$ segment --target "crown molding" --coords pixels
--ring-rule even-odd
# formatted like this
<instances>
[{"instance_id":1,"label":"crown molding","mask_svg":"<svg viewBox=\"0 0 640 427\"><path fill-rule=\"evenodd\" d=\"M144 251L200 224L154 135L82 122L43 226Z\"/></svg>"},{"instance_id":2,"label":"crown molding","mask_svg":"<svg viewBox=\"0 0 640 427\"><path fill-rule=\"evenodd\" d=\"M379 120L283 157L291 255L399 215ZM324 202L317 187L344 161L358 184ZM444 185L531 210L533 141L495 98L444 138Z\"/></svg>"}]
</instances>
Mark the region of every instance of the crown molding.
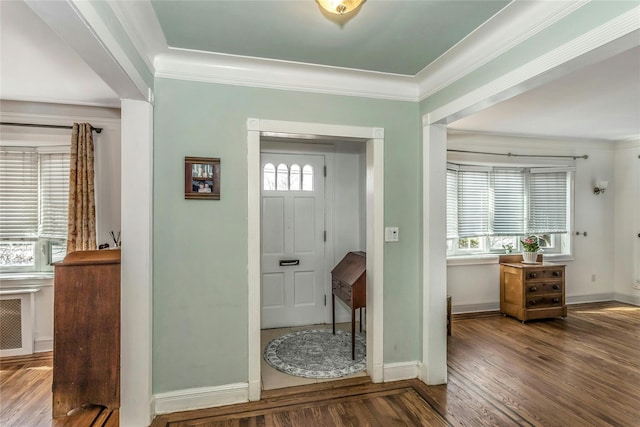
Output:
<instances>
[{"instance_id":1,"label":"crown molding","mask_svg":"<svg viewBox=\"0 0 640 427\"><path fill-rule=\"evenodd\" d=\"M136 48L156 77L232 85L339 95L414 102L421 101L465 76L584 6L589 1L514 1L414 76L376 72L319 65L181 49L168 47L166 39L149 0L142 0L133 2L110 2L112 9Z\"/></svg>"},{"instance_id":2,"label":"crown molding","mask_svg":"<svg viewBox=\"0 0 640 427\"><path fill-rule=\"evenodd\" d=\"M142 0L140 1L108 2L108 3L129 38L151 72L155 75L154 59L155 55L167 51L168 47L167 41L151 4L149 0Z\"/></svg>"},{"instance_id":3,"label":"crown molding","mask_svg":"<svg viewBox=\"0 0 640 427\"><path fill-rule=\"evenodd\" d=\"M552 79L565 75L573 70L604 60L638 45L638 38L640 34L640 6L639 6L546 53L502 76L427 114L429 123L450 123L475 112L493 105L534 88Z\"/></svg>"},{"instance_id":4,"label":"crown molding","mask_svg":"<svg viewBox=\"0 0 640 427\"><path fill-rule=\"evenodd\" d=\"M156 55L154 62L157 77L214 83L328 94L417 102L416 86L412 77L399 75L317 65L284 61L278 61L181 49L169 48L167 52Z\"/></svg>"},{"instance_id":5,"label":"crown molding","mask_svg":"<svg viewBox=\"0 0 640 427\"><path fill-rule=\"evenodd\" d=\"M423 100L460 79L557 22L588 3L583 1L575 2L558 1L542 2L525 2L515 1L508 5L434 61L423 69L415 76L418 86L419 100Z\"/></svg>"}]
</instances>

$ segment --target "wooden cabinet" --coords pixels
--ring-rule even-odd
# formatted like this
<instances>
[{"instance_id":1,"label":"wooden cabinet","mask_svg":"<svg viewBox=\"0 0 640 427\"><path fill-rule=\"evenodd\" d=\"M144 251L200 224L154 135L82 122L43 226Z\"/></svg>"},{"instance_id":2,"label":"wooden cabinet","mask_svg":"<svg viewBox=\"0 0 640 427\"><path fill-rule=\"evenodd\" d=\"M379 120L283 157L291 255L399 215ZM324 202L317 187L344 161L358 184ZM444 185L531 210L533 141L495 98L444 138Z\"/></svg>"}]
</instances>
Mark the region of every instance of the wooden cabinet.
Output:
<instances>
[{"instance_id":1,"label":"wooden cabinet","mask_svg":"<svg viewBox=\"0 0 640 427\"><path fill-rule=\"evenodd\" d=\"M87 404L101 405L110 409L118 408L120 401L120 250L111 250L74 252L67 255L62 262L55 264L54 287L54 328L53 395L52 409L54 418L65 416L71 410Z\"/></svg>"},{"instance_id":2,"label":"wooden cabinet","mask_svg":"<svg viewBox=\"0 0 640 427\"><path fill-rule=\"evenodd\" d=\"M335 335L335 298L336 296L351 308L352 336L352 359L355 359L355 310L366 307L366 254L363 252L349 252L332 271L332 310L333 332ZM360 311L360 331L362 331L362 311Z\"/></svg>"},{"instance_id":3,"label":"wooden cabinet","mask_svg":"<svg viewBox=\"0 0 640 427\"><path fill-rule=\"evenodd\" d=\"M518 255L500 257L500 310L502 314L512 316L524 322L528 320L547 318L560 316L567 317L567 308L565 302L565 265L543 262L541 258L539 263L533 264L522 264Z\"/></svg>"}]
</instances>

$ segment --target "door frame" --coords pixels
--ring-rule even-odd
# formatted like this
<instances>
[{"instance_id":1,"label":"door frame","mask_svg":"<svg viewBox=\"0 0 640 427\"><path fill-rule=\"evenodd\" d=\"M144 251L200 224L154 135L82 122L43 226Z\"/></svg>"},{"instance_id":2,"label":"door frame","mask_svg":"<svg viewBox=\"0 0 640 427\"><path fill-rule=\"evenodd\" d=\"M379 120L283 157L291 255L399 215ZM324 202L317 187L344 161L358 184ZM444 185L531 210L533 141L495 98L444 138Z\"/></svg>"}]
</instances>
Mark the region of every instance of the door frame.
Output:
<instances>
[{"instance_id":1,"label":"door frame","mask_svg":"<svg viewBox=\"0 0 640 427\"><path fill-rule=\"evenodd\" d=\"M261 136L277 134L285 142L288 137L297 142L302 138L310 142L326 142L326 137L337 139L359 139L366 142L366 158L367 262L367 372L373 382L383 382L383 283L384 245L384 128L364 127L300 122L265 120L254 118L247 118L247 129L248 220L247 228L248 248L248 396L251 401L259 400L261 393L261 357L262 353L260 331L260 298L261 216L260 211L261 187L260 160Z\"/></svg>"}]
</instances>

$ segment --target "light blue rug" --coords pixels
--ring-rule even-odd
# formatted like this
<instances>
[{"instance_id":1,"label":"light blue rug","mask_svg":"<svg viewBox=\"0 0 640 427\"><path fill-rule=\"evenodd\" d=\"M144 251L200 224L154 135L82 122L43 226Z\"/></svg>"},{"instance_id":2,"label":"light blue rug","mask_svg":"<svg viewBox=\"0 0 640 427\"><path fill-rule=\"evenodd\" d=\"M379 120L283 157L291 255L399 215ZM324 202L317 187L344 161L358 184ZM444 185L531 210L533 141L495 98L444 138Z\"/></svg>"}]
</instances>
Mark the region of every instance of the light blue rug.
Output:
<instances>
[{"instance_id":1,"label":"light blue rug","mask_svg":"<svg viewBox=\"0 0 640 427\"><path fill-rule=\"evenodd\" d=\"M353 374L364 370L366 366L366 340L364 335L356 333L355 348L355 360L352 360L351 333L338 330L334 336L331 329L312 329L289 333L273 340L265 347L264 358L267 363L279 371L296 376L308 378L337 378Z\"/></svg>"}]
</instances>

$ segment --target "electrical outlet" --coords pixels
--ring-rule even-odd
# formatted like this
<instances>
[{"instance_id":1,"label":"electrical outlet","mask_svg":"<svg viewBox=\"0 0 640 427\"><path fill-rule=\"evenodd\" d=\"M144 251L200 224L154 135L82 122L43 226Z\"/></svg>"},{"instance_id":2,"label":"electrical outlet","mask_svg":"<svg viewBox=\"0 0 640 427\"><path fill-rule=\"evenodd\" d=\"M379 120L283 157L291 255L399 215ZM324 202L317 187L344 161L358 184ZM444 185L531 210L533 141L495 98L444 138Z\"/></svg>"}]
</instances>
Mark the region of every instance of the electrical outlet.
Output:
<instances>
[{"instance_id":1,"label":"electrical outlet","mask_svg":"<svg viewBox=\"0 0 640 427\"><path fill-rule=\"evenodd\" d=\"M596 282L596 274L592 274L591 279L592 282Z\"/></svg>"},{"instance_id":2,"label":"electrical outlet","mask_svg":"<svg viewBox=\"0 0 640 427\"><path fill-rule=\"evenodd\" d=\"M632 285L633 289L640 290L640 280L636 280Z\"/></svg>"}]
</instances>

